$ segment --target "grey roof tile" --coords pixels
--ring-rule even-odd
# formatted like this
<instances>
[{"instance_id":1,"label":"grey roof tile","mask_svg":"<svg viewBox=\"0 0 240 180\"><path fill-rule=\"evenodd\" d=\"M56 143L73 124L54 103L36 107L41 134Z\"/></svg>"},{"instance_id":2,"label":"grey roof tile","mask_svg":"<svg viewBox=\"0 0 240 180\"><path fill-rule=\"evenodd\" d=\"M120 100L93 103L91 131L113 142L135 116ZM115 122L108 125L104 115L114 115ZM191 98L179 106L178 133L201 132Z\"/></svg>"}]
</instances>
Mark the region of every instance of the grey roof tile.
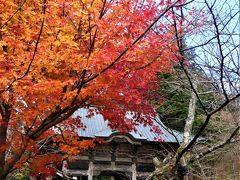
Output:
<instances>
[{"instance_id":1,"label":"grey roof tile","mask_svg":"<svg viewBox=\"0 0 240 180\"><path fill-rule=\"evenodd\" d=\"M89 110L82 108L75 112L73 116L80 116L81 118L81 122L86 126L86 130L80 129L78 129L77 132L80 137L85 137L89 138L100 137L106 138L111 136L111 135L117 131L112 130L108 125L108 122L104 119L102 115L98 114L95 113L92 117L86 117ZM172 130L168 128L160 121L158 117L157 117L155 122L154 120L154 125L159 127L162 133L163 134L158 134L150 130L152 129L147 125L146 127L142 124L136 126L137 132L133 131L129 133L131 136L137 140L143 141L143 140L151 142L156 142L161 138L163 142L172 143L176 143L177 141L175 137L177 137L178 141L181 142L183 138L183 134L177 131Z\"/></svg>"}]
</instances>

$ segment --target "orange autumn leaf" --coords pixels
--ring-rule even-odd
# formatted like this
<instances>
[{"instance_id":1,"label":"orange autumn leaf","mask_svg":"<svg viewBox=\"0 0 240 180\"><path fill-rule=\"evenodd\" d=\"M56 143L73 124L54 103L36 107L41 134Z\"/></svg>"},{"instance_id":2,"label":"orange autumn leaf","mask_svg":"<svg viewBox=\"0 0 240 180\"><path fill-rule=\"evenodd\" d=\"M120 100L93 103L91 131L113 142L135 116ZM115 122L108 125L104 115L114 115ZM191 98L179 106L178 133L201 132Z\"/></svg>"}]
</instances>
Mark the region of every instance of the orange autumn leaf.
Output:
<instances>
[{"instance_id":1,"label":"orange autumn leaf","mask_svg":"<svg viewBox=\"0 0 240 180\"><path fill-rule=\"evenodd\" d=\"M32 170L35 174L40 171L53 173L50 169L41 169L50 159L43 155L44 150L40 148L41 142L49 140L50 145L69 155L79 153L83 150L94 147L96 142L91 140L80 140L76 133L76 128L83 128L80 118L72 118L72 114L79 108L88 108L91 115L90 106L94 106L97 113L101 113L109 122L109 126L122 132L132 131L137 123L151 124L151 117L156 114L149 102L149 98L154 98L153 90L157 88L155 83L157 72L171 72L177 61L176 55L177 49L173 31L171 31L171 24L159 21L153 22L160 16L165 15L170 1L165 0L158 3L154 1L148 1L143 4L141 0L108 1L96 0L87 0L83 1L75 0L33 0L29 1L13 0L0 0L0 99L1 109L0 130L4 135L0 137L1 159L8 150L20 154L14 158L12 156L8 162L0 161L0 179L6 175L14 166L20 168L28 158L32 165ZM138 117L138 123L126 118L126 112L136 112L135 116ZM65 135L65 139L61 135Z\"/></svg>"}]
</instances>

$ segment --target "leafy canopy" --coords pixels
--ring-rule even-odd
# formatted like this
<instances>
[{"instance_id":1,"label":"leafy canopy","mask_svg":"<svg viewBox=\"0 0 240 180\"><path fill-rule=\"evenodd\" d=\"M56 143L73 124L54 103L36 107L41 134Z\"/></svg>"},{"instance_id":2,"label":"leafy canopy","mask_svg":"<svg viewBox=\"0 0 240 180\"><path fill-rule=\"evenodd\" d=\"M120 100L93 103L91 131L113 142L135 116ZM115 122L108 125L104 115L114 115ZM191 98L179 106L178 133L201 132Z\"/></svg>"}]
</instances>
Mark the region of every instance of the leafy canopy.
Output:
<instances>
[{"instance_id":1,"label":"leafy canopy","mask_svg":"<svg viewBox=\"0 0 240 180\"><path fill-rule=\"evenodd\" d=\"M94 111L102 114L112 128L124 132L134 130L134 126L139 123L151 124L150 116L154 116L154 111L148 99L154 96L149 90L155 89L156 72L170 72L176 60L175 53L177 48L174 40L174 36L171 25L166 22L158 22L144 34L142 33L161 15L169 16L170 1L161 1L160 4L154 1L130 0L119 1L91 0L33 0L29 1L25 0L0 0L0 96L1 108L0 131L4 134L0 139L2 157L7 149L13 153L7 157L7 161L0 166L5 172L17 165L22 164L29 158L33 168L34 160L41 163L35 163L36 169L41 170L38 165L46 163L46 157L39 150L39 141L51 137L54 141L63 151L67 151L71 154L78 153L83 149L95 146L92 141L79 141L75 131L77 127L84 128L79 118L71 118L72 114L80 107L89 108L89 116L93 113L90 107L94 107ZM125 117L126 112L133 112L134 121ZM11 156L16 153L20 156ZM5 127L9 128L7 132ZM27 151L31 153L22 153Z\"/></svg>"}]
</instances>

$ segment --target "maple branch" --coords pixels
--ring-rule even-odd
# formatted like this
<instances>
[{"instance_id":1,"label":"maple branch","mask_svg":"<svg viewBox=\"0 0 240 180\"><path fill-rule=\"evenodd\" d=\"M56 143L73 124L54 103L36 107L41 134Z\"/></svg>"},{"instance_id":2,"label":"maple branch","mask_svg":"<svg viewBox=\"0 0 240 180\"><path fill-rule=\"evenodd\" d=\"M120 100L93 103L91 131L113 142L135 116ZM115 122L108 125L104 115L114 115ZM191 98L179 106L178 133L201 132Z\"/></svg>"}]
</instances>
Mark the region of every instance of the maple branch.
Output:
<instances>
[{"instance_id":1,"label":"maple branch","mask_svg":"<svg viewBox=\"0 0 240 180\"><path fill-rule=\"evenodd\" d=\"M23 141L23 145L20 149L22 150L19 153L14 155L12 161L8 163L5 163L3 164L4 166L1 173L0 174L1 177L5 177L12 169L13 171L13 167L16 163L21 157L23 154L25 150L29 139L27 137L27 141L24 143ZM36 55L37 50L40 39L43 29L45 18L43 18L40 29L37 40L34 51L32 58L30 61L29 65L26 71L21 77L14 79L8 87L4 90L2 92L11 90L13 84L17 81L23 78L29 73L30 69L31 66ZM24 1L18 9L9 19L9 20L2 25L1 28L9 22L17 12L21 9L23 5L26 1ZM47 13L46 12L46 0L43 0L44 3L43 8L43 14Z\"/></svg>"},{"instance_id":2,"label":"maple branch","mask_svg":"<svg viewBox=\"0 0 240 180\"><path fill-rule=\"evenodd\" d=\"M68 142L67 142L66 138L65 138L62 130L60 126L59 128L57 125L58 130L59 130L63 141L58 142L61 144L65 144L69 146L69 147L73 147L77 148L77 150L81 151L83 150L79 147L76 147L76 145L72 144Z\"/></svg>"},{"instance_id":3,"label":"maple branch","mask_svg":"<svg viewBox=\"0 0 240 180\"><path fill-rule=\"evenodd\" d=\"M106 7L106 0L104 0L103 3L103 4L102 8L100 12L99 19L101 19L104 15L106 12L105 5Z\"/></svg>"},{"instance_id":4,"label":"maple branch","mask_svg":"<svg viewBox=\"0 0 240 180\"><path fill-rule=\"evenodd\" d=\"M41 26L39 31L36 43L34 50L33 55L31 59L27 69L23 75L19 77L18 77L12 81L8 87L5 91L8 91L16 81L23 79L30 71L31 66L35 58L37 51L40 40L41 34L42 34L45 20L45 16L44 18L42 20ZM43 6L43 14L45 15L46 13L46 1L48 0L43 0L44 5Z\"/></svg>"},{"instance_id":5,"label":"maple branch","mask_svg":"<svg viewBox=\"0 0 240 180\"><path fill-rule=\"evenodd\" d=\"M138 38L137 38L132 42L130 46L125 48L125 50L123 50L121 54L116 58L115 59L115 60L103 69L97 74L94 75L82 83L85 84L93 80L98 77L98 76L106 71L116 64L116 62L118 62L128 51L144 37L150 30L164 15L173 7L181 0L178 0L175 2L171 5L167 7L166 8L153 22L149 25L143 33L138 36Z\"/></svg>"},{"instance_id":6,"label":"maple branch","mask_svg":"<svg viewBox=\"0 0 240 180\"><path fill-rule=\"evenodd\" d=\"M37 115L33 120L33 121L30 127L28 127L25 133L26 134L28 134L32 128L33 128L35 123L36 123L37 117Z\"/></svg>"},{"instance_id":7,"label":"maple branch","mask_svg":"<svg viewBox=\"0 0 240 180\"><path fill-rule=\"evenodd\" d=\"M184 3L182 3L178 5L174 5L173 7L179 8L187 5L193 2L195 0L192 0Z\"/></svg>"},{"instance_id":8,"label":"maple branch","mask_svg":"<svg viewBox=\"0 0 240 180\"><path fill-rule=\"evenodd\" d=\"M91 32L94 26L91 28L91 23L90 22L91 20L89 16L88 22L89 20L88 26L89 24L89 37L90 35L89 42L89 47L90 45L89 49L88 58L90 57L92 52L93 52L94 48L95 40L96 42L97 30L97 26L93 36L92 38L92 33Z\"/></svg>"},{"instance_id":9,"label":"maple branch","mask_svg":"<svg viewBox=\"0 0 240 180\"><path fill-rule=\"evenodd\" d=\"M36 130L28 135L29 137L30 138L34 140L41 136L45 131L57 124L65 120L73 114L79 107L80 106L75 106L70 109L69 107L69 111L66 113L61 117L62 113L58 114L56 118L50 120L53 120L46 123L45 124L38 127L37 130Z\"/></svg>"},{"instance_id":10,"label":"maple branch","mask_svg":"<svg viewBox=\"0 0 240 180\"><path fill-rule=\"evenodd\" d=\"M91 25L91 19L89 13L88 16L88 24L89 38L89 52L88 57L90 57L92 50L92 37L91 30L92 32Z\"/></svg>"},{"instance_id":11,"label":"maple branch","mask_svg":"<svg viewBox=\"0 0 240 180\"><path fill-rule=\"evenodd\" d=\"M66 144L70 146L70 144L66 141L62 130L61 127L57 126L56 125L57 128L60 132L62 139L64 142Z\"/></svg>"},{"instance_id":12,"label":"maple branch","mask_svg":"<svg viewBox=\"0 0 240 180\"><path fill-rule=\"evenodd\" d=\"M0 112L3 122L7 122L9 120L11 113L12 109L12 105L7 104L3 102L0 102ZM1 124L2 126L2 121Z\"/></svg>"},{"instance_id":13,"label":"maple branch","mask_svg":"<svg viewBox=\"0 0 240 180\"><path fill-rule=\"evenodd\" d=\"M85 76L86 76L86 72L88 71L84 70L83 69L82 75L79 81L76 86L76 88L78 88L77 94L76 94L71 103L72 106L76 101L78 96L79 95L84 84L83 84Z\"/></svg>"},{"instance_id":14,"label":"maple branch","mask_svg":"<svg viewBox=\"0 0 240 180\"><path fill-rule=\"evenodd\" d=\"M88 97L87 97L82 100L77 102L76 101L74 106L72 105L66 107L62 110L60 109L57 111L52 113L47 117L45 118L44 123L43 123L34 131L27 134L28 137L34 140L41 136L42 134L50 128L62 122L71 116L77 109L81 108L81 104L82 105L90 98Z\"/></svg>"},{"instance_id":15,"label":"maple branch","mask_svg":"<svg viewBox=\"0 0 240 180\"><path fill-rule=\"evenodd\" d=\"M144 69L149 66L153 64L155 62L156 62L159 57L161 57L162 53L161 51L157 56L156 56L149 62L137 68L136 69L136 70L140 70Z\"/></svg>"},{"instance_id":16,"label":"maple branch","mask_svg":"<svg viewBox=\"0 0 240 180\"><path fill-rule=\"evenodd\" d=\"M90 26L90 20L91 20L89 16L89 31L90 37L89 42L90 40L90 45L88 57L88 59L93 51L95 42L96 41L97 31L98 30L96 26L96 29L94 33L93 38L92 37L91 32L92 28ZM99 19L100 19L104 16L105 12L106 0L104 0L103 3L103 5L100 12ZM92 5L94 1L95 0L93 0L91 4Z\"/></svg>"},{"instance_id":17,"label":"maple branch","mask_svg":"<svg viewBox=\"0 0 240 180\"><path fill-rule=\"evenodd\" d=\"M18 7L18 8L9 18L5 23L0 26L0 30L1 29L9 23L7 22L10 22L13 17L21 10L26 1L27 0L24 0Z\"/></svg>"},{"instance_id":18,"label":"maple branch","mask_svg":"<svg viewBox=\"0 0 240 180\"><path fill-rule=\"evenodd\" d=\"M39 126L34 132L30 132L30 130L26 131L26 133L25 133L27 136L31 136L35 133L41 129L47 124L48 124L52 121L58 118L63 114L67 112L70 108L70 106L66 107L64 109L58 108L57 109L55 112L53 112L44 119Z\"/></svg>"}]
</instances>

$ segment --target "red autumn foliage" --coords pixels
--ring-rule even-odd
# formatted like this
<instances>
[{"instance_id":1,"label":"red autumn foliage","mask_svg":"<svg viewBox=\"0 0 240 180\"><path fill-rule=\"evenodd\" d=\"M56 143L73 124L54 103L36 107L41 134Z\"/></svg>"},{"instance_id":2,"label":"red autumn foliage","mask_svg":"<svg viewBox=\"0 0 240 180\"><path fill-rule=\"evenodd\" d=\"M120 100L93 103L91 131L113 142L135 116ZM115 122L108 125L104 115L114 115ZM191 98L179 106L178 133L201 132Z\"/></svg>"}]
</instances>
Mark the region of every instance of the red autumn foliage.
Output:
<instances>
[{"instance_id":1,"label":"red autumn foliage","mask_svg":"<svg viewBox=\"0 0 240 180\"><path fill-rule=\"evenodd\" d=\"M152 90L156 89L156 72L171 72L176 61L176 45L170 23L155 20L169 12L172 1L161 1L159 5L156 1L128 0L121 1L87 0L82 1L76 0L34 0L30 1L18 0L0 1L0 112L0 150L0 177L4 177L15 167L19 168L27 161L35 175L40 171L48 175L53 172L51 165L60 158L56 153L44 154L40 147L39 142L49 138L54 140L51 145L58 145L59 150L71 155L78 153L83 149L94 147L94 141L79 140L74 129L85 127L81 123L81 118L71 118L72 114L79 108L86 108L93 107L107 119L111 128L117 129L121 132L127 132L134 129L137 123L151 124L150 117L156 115L148 99L156 97ZM135 112L134 116L137 120L126 118L126 112ZM5 157L6 151L11 152Z\"/></svg>"}]
</instances>

